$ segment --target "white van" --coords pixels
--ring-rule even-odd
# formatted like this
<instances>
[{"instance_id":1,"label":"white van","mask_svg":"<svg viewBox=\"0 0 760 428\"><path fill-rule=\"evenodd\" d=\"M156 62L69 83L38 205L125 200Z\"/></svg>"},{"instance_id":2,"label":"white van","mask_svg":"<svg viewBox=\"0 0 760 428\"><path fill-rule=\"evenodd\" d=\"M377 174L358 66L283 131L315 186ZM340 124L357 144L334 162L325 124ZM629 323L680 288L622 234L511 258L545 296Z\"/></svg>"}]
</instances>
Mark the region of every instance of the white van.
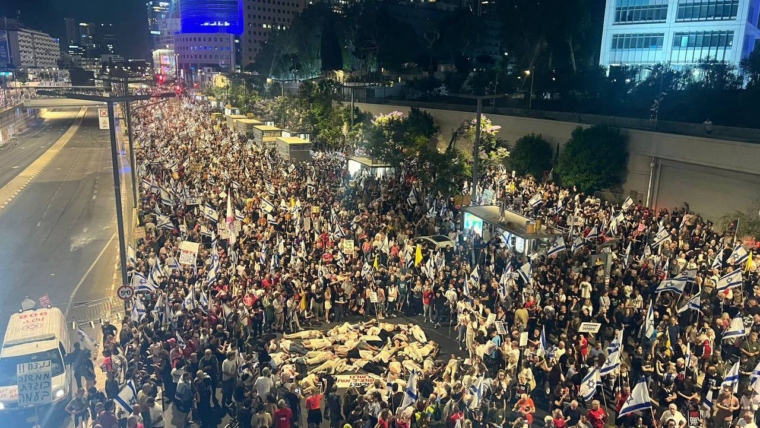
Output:
<instances>
[{"instance_id":1,"label":"white van","mask_svg":"<svg viewBox=\"0 0 760 428\"><path fill-rule=\"evenodd\" d=\"M66 367L64 360L67 353L71 351L69 336L64 314L57 308L45 308L34 310L29 310L13 314L10 318L0 353L0 412L30 410L18 407L18 397L17 367L20 363L50 361L52 386L52 404L67 404L70 397L70 388L72 377L71 370Z\"/></svg>"}]
</instances>

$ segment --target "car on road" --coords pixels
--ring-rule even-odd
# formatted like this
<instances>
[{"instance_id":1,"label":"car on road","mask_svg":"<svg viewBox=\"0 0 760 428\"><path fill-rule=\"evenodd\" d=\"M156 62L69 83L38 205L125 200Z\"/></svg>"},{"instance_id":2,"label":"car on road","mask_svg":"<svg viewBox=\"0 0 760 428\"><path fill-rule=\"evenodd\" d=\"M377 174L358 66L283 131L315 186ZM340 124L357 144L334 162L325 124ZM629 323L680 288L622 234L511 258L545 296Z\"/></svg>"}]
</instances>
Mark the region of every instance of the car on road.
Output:
<instances>
[{"instance_id":1,"label":"car on road","mask_svg":"<svg viewBox=\"0 0 760 428\"><path fill-rule=\"evenodd\" d=\"M439 249L453 248L457 245L452 239L447 236L443 235L433 235L429 236L421 236L413 238L413 242L416 244L418 243L423 244L423 243Z\"/></svg>"}]
</instances>

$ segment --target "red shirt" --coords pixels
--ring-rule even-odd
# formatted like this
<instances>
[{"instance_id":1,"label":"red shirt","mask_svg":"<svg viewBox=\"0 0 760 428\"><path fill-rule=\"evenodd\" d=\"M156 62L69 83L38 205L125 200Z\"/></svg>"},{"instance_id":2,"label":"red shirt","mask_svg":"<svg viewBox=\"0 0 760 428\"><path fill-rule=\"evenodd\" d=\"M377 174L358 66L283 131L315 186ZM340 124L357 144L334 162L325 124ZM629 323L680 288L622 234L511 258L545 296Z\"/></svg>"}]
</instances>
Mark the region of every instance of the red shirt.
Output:
<instances>
[{"instance_id":1,"label":"red shirt","mask_svg":"<svg viewBox=\"0 0 760 428\"><path fill-rule=\"evenodd\" d=\"M389 426L388 421L386 421L382 419L378 419L378 424L383 428L389 428Z\"/></svg>"},{"instance_id":2,"label":"red shirt","mask_svg":"<svg viewBox=\"0 0 760 428\"><path fill-rule=\"evenodd\" d=\"M274 413L274 428L290 428L291 424L292 411L288 408L279 408Z\"/></svg>"},{"instance_id":3,"label":"red shirt","mask_svg":"<svg viewBox=\"0 0 760 428\"><path fill-rule=\"evenodd\" d=\"M309 396L306 400L307 409L310 410L316 410L321 408L321 406L322 394L316 394L318 395L313 395Z\"/></svg>"},{"instance_id":4,"label":"red shirt","mask_svg":"<svg viewBox=\"0 0 760 428\"><path fill-rule=\"evenodd\" d=\"M433 297L433 293L432 290L425 290L423 293L423 304L426 305L430 305Z\"/></svg>"},{"instance_id":5,"label":"red shirt","mask_svg":"<svg viewBox=\"0 0 760 428\"><path fill-rule=\"evenodd\" d=\"M589 410L587 415L588 419L591 424L593 428L604 428L606 416L604 409L600 408L596 410Z\"/></svg>"}]
</instances>

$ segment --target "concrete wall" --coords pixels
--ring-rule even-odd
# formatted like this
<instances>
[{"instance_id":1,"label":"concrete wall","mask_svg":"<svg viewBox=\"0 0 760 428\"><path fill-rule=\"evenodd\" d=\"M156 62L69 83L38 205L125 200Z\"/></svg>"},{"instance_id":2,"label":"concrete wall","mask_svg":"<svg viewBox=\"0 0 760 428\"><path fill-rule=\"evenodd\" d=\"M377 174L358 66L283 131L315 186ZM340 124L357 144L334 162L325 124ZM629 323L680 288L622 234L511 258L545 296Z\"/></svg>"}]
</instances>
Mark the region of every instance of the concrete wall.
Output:
<instances>
[{"instance_id":1,"label":"concrete wall","mask_svg":"<svg viewBox=\"0 0 760 428\"><path fill-rule=\"evenodd\" d=\"M24 132L30 127L40 120L40 114L38 110L27 109L22 107L22 104L17 106L10 107L0 111L0 145L7 143L12 137Z\"/></svg>"},{"instance_id":2,"label":"concrete wall","mask_svg":"<svg viewBox=\"0 0 760 428\"><path fill-rule=\"evenodd\" d=\"M651 174L652 184L651 206L670 208L688 202L694 211L714 220L729 212L754 208L760 201L760 144L755 144L701 137L670 134L630 129L622 129L628 137L629 151L629 160L625 174L624 190L647 194ZM540 134L554 146L564 144L575 127L588 125L558 121L490 114L486 115L494 124L501 126L500 136L511 143L522 136L532 133ZM425 108L436 120L441 129L441 145L449 140L453 131L465 120L472 120L476 114L471 112L433 109ZM374 115L394 111L408 112L410 107L381 104L356 103L357 107ZM459 142L457 146L469 152L473 149ZM735 187L746 182L740 191Z\"/></svg>"}]
</instances>

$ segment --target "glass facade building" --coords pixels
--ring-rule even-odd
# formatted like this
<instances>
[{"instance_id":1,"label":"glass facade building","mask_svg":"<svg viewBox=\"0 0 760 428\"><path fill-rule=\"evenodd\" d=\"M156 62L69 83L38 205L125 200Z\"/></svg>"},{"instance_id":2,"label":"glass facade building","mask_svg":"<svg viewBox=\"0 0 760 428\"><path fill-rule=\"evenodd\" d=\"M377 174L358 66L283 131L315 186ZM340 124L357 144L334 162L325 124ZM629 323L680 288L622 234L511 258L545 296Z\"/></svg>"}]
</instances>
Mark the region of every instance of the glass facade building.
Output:
<instances>
[{"instance_id":1,"label":"glass facade building","mask_svg":"<svg viewBox=\"0 0 760 428\"><path fill-rule=\"evenodd\" d=\"M760 44L760 32L758 28L758 16L760 12L760 0L607 0L601 49L600 64L607 67L622 65L643 66L669 62L675 68L688 67L709 58L737 65Z\"/></svg>"},{"instance_id":2,"label":"glass facade building","mask_svg":"<svg viewBox=\"0 0 760 428\"><path fill-rule=\"evenodd\" d=\"M243 7L243 0L180 0L180 9L181 29L182 33L224 33L236 35L242 34L244 28Z\"/></svg>"}]
</instances>

